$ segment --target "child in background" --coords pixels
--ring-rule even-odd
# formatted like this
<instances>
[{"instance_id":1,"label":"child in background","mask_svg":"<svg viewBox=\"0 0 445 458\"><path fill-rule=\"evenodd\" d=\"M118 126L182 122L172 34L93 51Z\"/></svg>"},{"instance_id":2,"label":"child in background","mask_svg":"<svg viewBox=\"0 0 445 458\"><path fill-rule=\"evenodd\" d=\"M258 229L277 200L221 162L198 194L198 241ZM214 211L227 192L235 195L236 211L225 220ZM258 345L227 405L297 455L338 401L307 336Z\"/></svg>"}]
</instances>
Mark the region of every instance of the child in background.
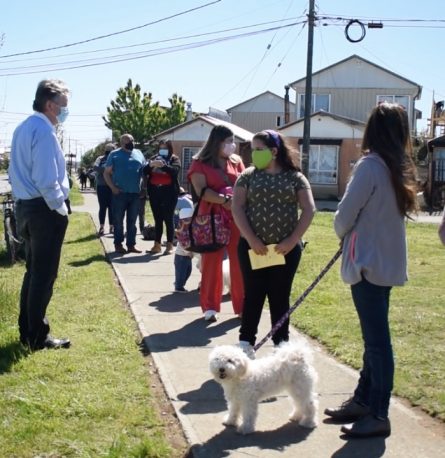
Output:
<instances>
[{"instance_id":1,"label":"child in background","mask_svg":"<svg viewBox=\"0 0 445 458\"><path fill-rule=\"evenodd\" d=\"M174 291L178 293L184 293L189 292L185 289L185 285L191 274L192 268L192 261L193 253L184 249L178 240L176 248L174 259L175 273L175 278ZM192 208L184 208L179 211L179 220L192 217L193 211L193 205Z\"/></svg>"},{"instance_id":2,"label":"child in background","mask_svg":"<svg viewBox=\"0 0 445 458\"><path fill-rule=\"evenodd\" d=\"M175 229L177 229L179 224L179 211L185 208L191 208L193 209L194 207L191 195L182 187L179 188L179 193L177 203L175 208L174 217L174 223Z\"/></svg>"}]
</instances>

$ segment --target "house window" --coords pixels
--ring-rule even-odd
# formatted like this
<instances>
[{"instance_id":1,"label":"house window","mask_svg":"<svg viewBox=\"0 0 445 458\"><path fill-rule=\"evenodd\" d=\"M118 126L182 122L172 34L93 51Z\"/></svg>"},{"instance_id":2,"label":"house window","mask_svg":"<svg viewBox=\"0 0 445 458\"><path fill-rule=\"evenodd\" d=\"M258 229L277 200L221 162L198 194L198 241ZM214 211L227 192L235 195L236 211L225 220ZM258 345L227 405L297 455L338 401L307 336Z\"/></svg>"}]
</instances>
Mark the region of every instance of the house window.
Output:
<instances>
[{"instance_id":1,"label":"house window","mask_svg":"<svg viewBox=\"0 0 445 458\"><path fill-rule=\"evenodd\" d=\"M338 162L338 146L332 145L310 145L309 160L309 183L325 185L337 184L337 180L338 172L337 174Z\"/></svg>"},{"instance_id":2,"label":"house window","mask_svg":"<svg viewBox=\"0 0 445 458\"><path fill-rule=\"evenodd\" d=\"M281 116L277 116L276 119L276 127L280 127L281 125Z\"/></svg>"},{"instance_id":3,"label":"house window","mask_svg":"<svg viewBox=\"0 0 445 458\"><path fill-rule=\"evenodd\" d=\"M377 104L384 102L395 103L399 104L401 106L407 111L409 112L409 96L397 95L378 95L377 98Z\"/></svg>"},{"instance_id":4,"label":"house window","mask_svg":"<svg viewBox=\"0 0 445 458\"><path fill-rule=\"evenodd\" d=\"M193 156L199 152L200 148L201 147L184 147L182 151L182 156L181 177L181 183L185 183L187 180L187 173L192 161Z\"/></svg>"},{"instance_id":5,"label":"house window","mask_svg":"<svg viewBox=\"0 0 445 458\"><path fill-rule=\"evenodd\" d=\"M330 112L330 94L312 94L311 113L317 112L322 110L326 112ZM305 94L299 94L299 116L300 118L304 117L305 105Z\"/></svg>"}]
</instances>

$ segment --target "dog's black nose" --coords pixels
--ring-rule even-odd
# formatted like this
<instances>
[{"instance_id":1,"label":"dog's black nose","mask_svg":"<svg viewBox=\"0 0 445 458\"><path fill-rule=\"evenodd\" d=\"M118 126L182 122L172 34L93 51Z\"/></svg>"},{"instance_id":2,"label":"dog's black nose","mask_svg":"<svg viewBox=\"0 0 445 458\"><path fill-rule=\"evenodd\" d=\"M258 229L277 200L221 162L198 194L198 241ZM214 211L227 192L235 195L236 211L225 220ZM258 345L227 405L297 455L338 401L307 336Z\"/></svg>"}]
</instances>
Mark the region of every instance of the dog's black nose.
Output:
<instances>
[{"instance_id":1,"label":"dog's black nose","mask_svg":"<svg viewBox=\"0 0 445 458\"><path fill-rule=\"evenodd\" d=\"M223 368L219 368L219 372L222 373L226 372L225 371L225 369Z\"/></svg>"}]
</instances>

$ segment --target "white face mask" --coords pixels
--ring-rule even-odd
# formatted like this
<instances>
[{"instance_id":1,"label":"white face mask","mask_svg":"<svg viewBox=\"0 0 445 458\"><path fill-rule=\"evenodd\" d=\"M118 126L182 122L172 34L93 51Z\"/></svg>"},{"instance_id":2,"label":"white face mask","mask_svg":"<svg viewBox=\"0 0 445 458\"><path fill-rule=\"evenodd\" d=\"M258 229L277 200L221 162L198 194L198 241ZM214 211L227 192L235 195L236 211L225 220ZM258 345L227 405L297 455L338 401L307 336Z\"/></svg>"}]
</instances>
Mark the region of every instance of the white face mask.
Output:
<instances>
[{"instance_id":1,"label":"white face mask","mask_svg":"<svg viewBox=\"0 0 445 458\"><path fill-rule=\"evenodd\" d=\"M225 157L229 157L230 156L235 152L236 148L236 144L234 143L226 143L225 145L224 143L223 153Z\"/></svg>"},{"instance_id":2,"label":"white face mask","mask_svg":"<svg viewBox=\"0 0 445 458\"><path fill-rule=\"evenodd\" d=\"M169 153L168 149L160 149L159 151L159 155L163 157L167 157Z\"/></svg>"}]
</instances>

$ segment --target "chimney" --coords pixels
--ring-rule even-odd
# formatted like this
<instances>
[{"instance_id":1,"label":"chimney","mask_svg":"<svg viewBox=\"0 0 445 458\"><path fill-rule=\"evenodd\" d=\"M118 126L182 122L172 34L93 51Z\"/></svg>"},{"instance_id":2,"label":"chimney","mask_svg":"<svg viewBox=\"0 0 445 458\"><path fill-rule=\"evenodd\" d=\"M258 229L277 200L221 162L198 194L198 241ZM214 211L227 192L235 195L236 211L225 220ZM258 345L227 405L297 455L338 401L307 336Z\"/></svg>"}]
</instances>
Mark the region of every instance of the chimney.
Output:
<instances>
[{"instance_id":1,"label":"chimney","mask_svg":"<svg viewBox=\"0 0 445 458\"><path fill-rule=\"evenodd\" d=\"M186 107L187 105L186 114L186 121L189 121L193 119L192 104L191 102L187 102Z\"/></svg>"},{"instance_id":2,"label":"chimney","mask_svg":"<svg viewBox=\"0 0 445 458\"><path fill-rule=\"evenodd\" d=\"M289 93L289 88L291 88L287 85L286 84L285 88L284 107L284 123L285 125L289 123L290 113Z\"/></svg>"}]
</instances>

